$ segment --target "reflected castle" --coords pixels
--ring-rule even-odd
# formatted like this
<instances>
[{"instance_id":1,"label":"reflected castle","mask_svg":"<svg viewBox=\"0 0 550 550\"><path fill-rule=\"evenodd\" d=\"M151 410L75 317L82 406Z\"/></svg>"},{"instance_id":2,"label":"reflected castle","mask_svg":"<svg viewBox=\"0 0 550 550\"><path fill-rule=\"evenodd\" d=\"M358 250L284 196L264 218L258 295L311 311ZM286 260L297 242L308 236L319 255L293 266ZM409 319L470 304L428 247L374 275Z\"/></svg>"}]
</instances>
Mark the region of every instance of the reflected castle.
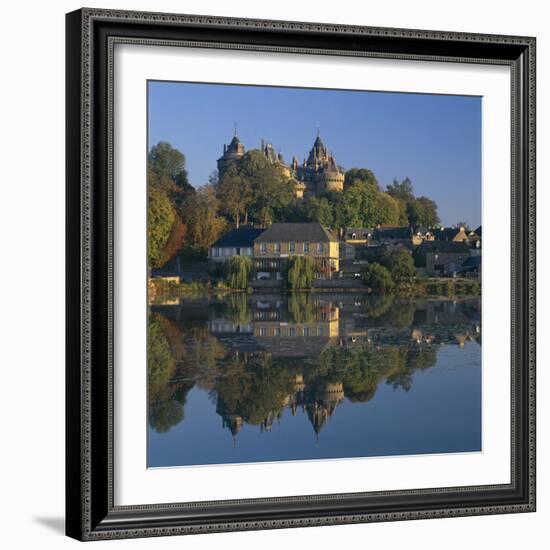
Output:
<instances>
[{"instance_id":1,"label":"reflected castle","mask_svg":"<svg viewBox=\"0 0 550 550\"><path fill-rule=\"evenodd\" d=\"M381 382L408 391L412 386L415 372L431 368L435 364L438 350L445 346L463 348L470 343L481 344L480 299L410 301L388 296L369 297L358 295L313 295L304 293L288 295L260 295L232 294L220 299L208 298L182 301L178 304L155 305L151 308L149 348L149 423L156 432L164 432L183 421L187 395L194 386L207 391L213 401L222 426L235 438L247 424L268 432L276 422L285 422L301 413L306 414L316 439L342 403L365 403L373 399ZM283 420L285 410L290 416Z\"/></svg>"}]
</instances>

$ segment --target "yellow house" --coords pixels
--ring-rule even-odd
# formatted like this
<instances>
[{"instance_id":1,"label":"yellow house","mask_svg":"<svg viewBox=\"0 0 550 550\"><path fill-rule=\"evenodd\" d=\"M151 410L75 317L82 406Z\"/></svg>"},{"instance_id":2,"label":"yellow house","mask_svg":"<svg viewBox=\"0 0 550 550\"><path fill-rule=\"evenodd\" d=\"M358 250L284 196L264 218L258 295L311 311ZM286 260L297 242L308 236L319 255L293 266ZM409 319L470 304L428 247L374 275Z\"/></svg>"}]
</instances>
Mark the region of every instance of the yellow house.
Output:
<instances>
[{"instance_id":1,"label":"yellow house","mask_svg":"<svg viewBox=\"0 0 550 550\"><path fill-rule=\"evenodd\" d=\"M254 240L253 260L257 279L273 279L282 280L286 263L292 256L309 256L315 260L318 268L318 278L329 279L339 271L339 241L332 231L324 227L320 223L314 222L312 223L274 223Z\"/></svg>"}]
</instances>

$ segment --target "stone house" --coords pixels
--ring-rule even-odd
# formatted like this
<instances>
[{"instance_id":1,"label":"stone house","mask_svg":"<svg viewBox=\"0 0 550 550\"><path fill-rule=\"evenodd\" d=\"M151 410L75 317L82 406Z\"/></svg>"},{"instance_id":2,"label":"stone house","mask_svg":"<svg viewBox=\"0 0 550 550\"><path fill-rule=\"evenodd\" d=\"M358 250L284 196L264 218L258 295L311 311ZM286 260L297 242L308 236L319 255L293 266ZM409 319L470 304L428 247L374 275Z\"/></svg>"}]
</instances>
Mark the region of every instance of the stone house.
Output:
<instances>
[{"instance_id":1,"label":"stone house","mask_svg":"<svg viewBox=\"0 0 550 550\"><path fill-rule=\"evenodd\" d=\"M249 226L241 226L241 227L233 229L228 232L210 246L208 250L208 259L214 263L223 263L235 256L247 256L252 258L253 254L254 240L266 229Z\"/></svg>"},{"instance_id":2,"label":"stone house","mask_svg":"<svg viewBox=\"0 0 550 550\"><path fill-rule=\"evenodd\" d=\"M427 276L451 276L460 271L463 264L470 256L470 250L469 245L463 242L445 241L426 241L419 246L413 254L416 268L423 271Z\"/></svg>"},{"instance_id":3,"label":"stone house","mask_svg":"<svg viewBox=\"0 0 550 550\"><path fill-rule=\"evenodd\" d=\"M318 277L322 279L331 279L339 270L339 241L334 233L317 222L312 223L274 223L259 235L254 241L253 255L256 278L260 280L270 279L283 280L287 261L294 256L308 256L314 259L318 269Z\"/></svg>"},{"instance_id":4,"label":"stone house","mask_svg":"<svg viewBox=\"0 0 550 550\"><path fill-rule=\"evenodd\" d=\"M434 240L434 235L429 229L422 226L379 226L374 231L371 238L369 240L369 244L375 245L394 245L400 243L415 246L422 244L422 242Z\"/></svg>"}]
</instances>

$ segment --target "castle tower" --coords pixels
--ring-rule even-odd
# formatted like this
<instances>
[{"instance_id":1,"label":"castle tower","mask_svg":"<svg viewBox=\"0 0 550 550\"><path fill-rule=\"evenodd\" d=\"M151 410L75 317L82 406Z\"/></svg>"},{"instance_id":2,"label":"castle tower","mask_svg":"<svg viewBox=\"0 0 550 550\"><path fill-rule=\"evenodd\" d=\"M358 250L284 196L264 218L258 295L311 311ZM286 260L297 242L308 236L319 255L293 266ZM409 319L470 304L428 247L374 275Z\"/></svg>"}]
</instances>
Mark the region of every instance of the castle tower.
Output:
<instances>
[{"instance_id":1,"label":"castle tower","mask_svg":"<svg viewBox=\"0 0 550 550\"><path fill-rule=\"evenodd\" d=\"M229 145L224 145L224 151L222 156L217 161L218 171L220 180L222 179L227 169L231 164L239 161L244 155L245 151L244 146L241 142L235 130L235 133Z\"/></svg>"},{"instance_id":2,"label":"castle tower","mask_svg":"<svg viewBox=\"0 0 550 550\"><path fill-rule=\"evenodd\" d=\"M339 168L332 153L330 153L320 137L319 132L317 136L307 158L302 168L297 171L299 179L305 183L306 187L306 197L312 194L319 195L333 191L343 191L344 183L344 174Z\"/></svg>"}]
</instances>

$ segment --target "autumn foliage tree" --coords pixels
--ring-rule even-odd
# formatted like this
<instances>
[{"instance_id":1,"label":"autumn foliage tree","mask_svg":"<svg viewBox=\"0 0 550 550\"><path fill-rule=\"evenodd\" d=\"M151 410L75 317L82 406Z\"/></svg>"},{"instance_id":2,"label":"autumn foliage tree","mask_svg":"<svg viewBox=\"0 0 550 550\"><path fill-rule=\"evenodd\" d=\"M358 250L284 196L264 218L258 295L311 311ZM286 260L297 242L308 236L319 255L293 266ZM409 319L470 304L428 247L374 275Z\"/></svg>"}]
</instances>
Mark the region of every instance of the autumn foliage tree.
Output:
<instances>
[{"instance_id":1,"label":"autumn foliage tree","mask_svg":"<svg viewBox=\"0 0 550 550\"><path fill-rule=\"evenodd\" d=\"M176 219L176 214L172 205L166 194L160 189L154 187L149 189L148 198L147 237L149 266L155 268L162 266L165 252L165 247L170 239L174 223Z\"/></svg>"},{"instance_id":2,"label":"autumn foliage tree","mask_svg":"<svg viewBox=\"0 0 550 550\"><path fill-rule=\"evenodd\" d=\"M187 242L197 249L204 251L223 234L227 227L227 223L225 219L219 215L220 204L213 186L209 185L205 185L189 198L183 210L183 217L186 223L187 229Z\"/></svg>"}]
</instances>

